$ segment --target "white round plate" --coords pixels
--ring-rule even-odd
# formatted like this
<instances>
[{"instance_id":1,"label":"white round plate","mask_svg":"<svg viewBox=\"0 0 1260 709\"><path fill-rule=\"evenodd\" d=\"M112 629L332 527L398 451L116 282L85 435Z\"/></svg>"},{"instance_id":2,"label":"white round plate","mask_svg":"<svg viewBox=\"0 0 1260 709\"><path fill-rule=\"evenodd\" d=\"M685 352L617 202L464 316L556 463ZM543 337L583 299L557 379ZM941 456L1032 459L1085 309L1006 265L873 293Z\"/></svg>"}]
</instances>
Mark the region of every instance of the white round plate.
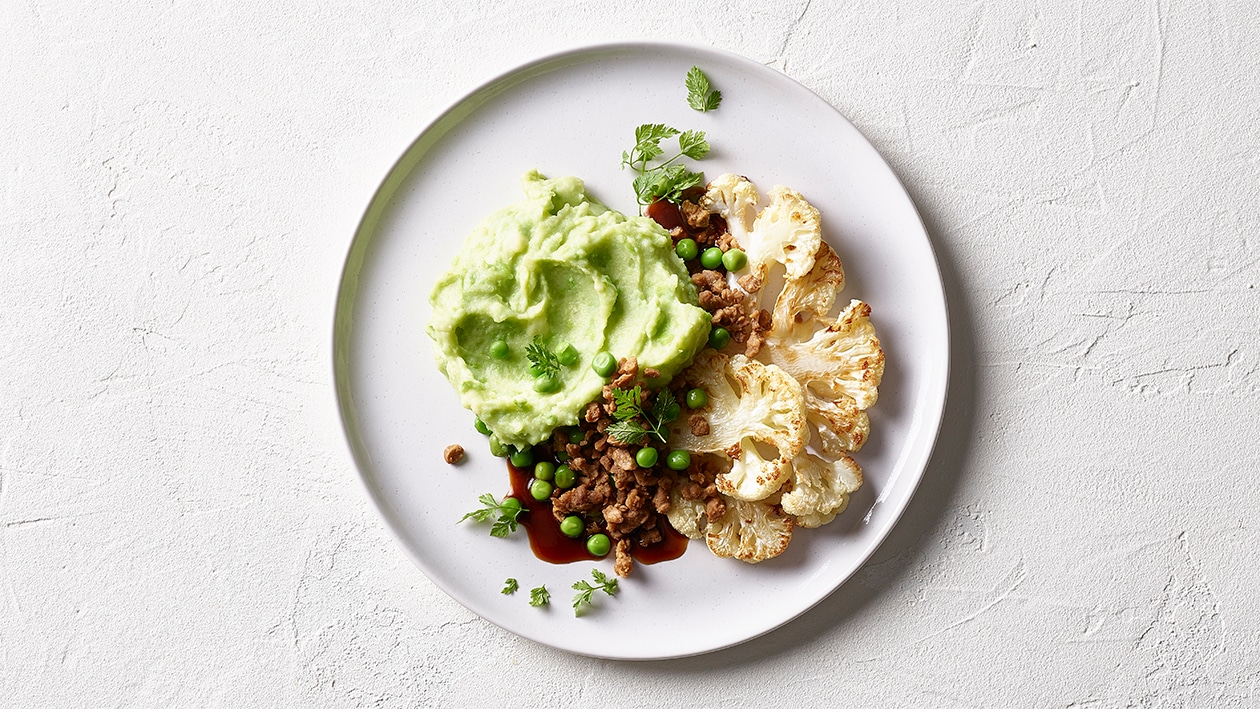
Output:
<instances>
[{"instance_id":1,"label":"white round plate","mask_svg":"<svg viewBox=\"0 0 1260 709\"><path fill-rule=\"evenodd\" d=\"M606 658L661 659L715 651L766 633L813 607L853 574L882 541L905 508L923 472L937 434L947 389L948 336L943 288L931 246L913 204L887 164L853 126L821 98L773 69L723 51L678 45L638 43L591 47L550 56L513 70L467 94L425 129L384 179L353 239L338 297L334 330L334 378L347 438L369 494L405 550L433 582L476 614L514 633L571 652ZM522 529L507 540L489 537L487 525L457 522L485 491L503 495L510 489L504 461L490 455L485 441L434 364L426 327L431 286L477 223L491 212L522 198L518 179L532 167L549 176L579 175L595 198L626 213L637 210L630 174L619 168L622 152L632 147L635 127L646 122L707 131L714 152L698 164L710 178L729 171L748 176L764 193L777 183L795 188L822 212L825 235L844 262L848 284L840 296L868 301L888 361L878 403L871 409L871 441L856 456L867 482L836 522L816 530L799 529L783 556L755 565L715 557L698 541L680 559L636 568L615 597L597 596L595 606L578 618L571 608L572 584L598 567L611 575L611 560L554 566L534 558ZM718 110L700 114L687 106L684 77L692 65L701 67L725 97ZM444 464L441 451L451 443L463 444L468 456L459 467ZM545 584L553 596L550 608L529 606L529 589ZM520 592L501 595L506 577L519 579Z\"/></svg>"}]
</instances>

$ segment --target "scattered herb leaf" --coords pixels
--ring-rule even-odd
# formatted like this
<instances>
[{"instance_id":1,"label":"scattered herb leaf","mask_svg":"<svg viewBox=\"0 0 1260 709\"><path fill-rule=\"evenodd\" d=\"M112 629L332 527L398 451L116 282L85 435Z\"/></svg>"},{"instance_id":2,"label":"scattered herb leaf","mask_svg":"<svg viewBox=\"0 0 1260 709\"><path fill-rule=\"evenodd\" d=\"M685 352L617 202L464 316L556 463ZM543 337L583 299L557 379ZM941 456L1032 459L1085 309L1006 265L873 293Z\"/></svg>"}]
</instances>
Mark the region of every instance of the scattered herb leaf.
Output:
<instances>
[{"instance_id":1,"label":"scattered herb leaf","mask_svg":"<svg viewBox=\"0 0 1260 709\"><path fill-rule=\"evenodd\" d=\"M572 588L578 591L573 600L573 607L575 611L575 615L579 615L582 608L592 604L594 591L600 590L611 596L618 592L618 582L616 578L609 578L603 573L597 569L592 569L592 576L596 582L594 586L585 580L581 580L573 584Z\"/></svg>"},{"instance_id":2,"label":"scattered herb leaf","mask_svg":"<svg viewBox=\"0 0 1260 709\"><path fill-rule=\"evenodd\" d=\"M513 594L519 589L518 581L514 578L507 578L504 587L501 591L502 594L507 595Z\"/></svg>"},{"instance_id":3,"label":"scattered herb leaf","mask_svg":"<svg viewBox=\"0 0 1260 709\"><path fill-rule=\"evenodd\" d=\"M544 585L531 589L530 594L530 605L536 607L542 607L548 605L550 601L550 594Z\"/></svg>"},{"instance_id":4,"label":"scattered herb leaf","mask_svg":"<svg viewBox=\"0 0 1260 709\"><path fill-rule=\"evenodd\" d=\"M634 421L618 421L608 426L606 432L609 437L620 442L632 445L640 445L646 440L648 432L642 425Z\"/></svg>"},{"instance_id":5,"label":"scattered herb leaf","mask_svg":"<svg viewBox=\"0 0 1260 709\"><path fill-rule=\"evenodd\" d=\"M505 498L504 502L498 501L492 493L484 493L477 500L484 506L480 509L475 510L464 515L459 522L471 519L476 522L483 522L494 521L490 533L494 537L506 537L517 528L518 522L517 518L523 510L518 501L512 498ZM505 504L508 499L512 499L515 504L509 503Z\"/></svg>"},{"instance_id":6,"label":"scattered herb leaf","mask_svg":"<svg viewBox=\"0 0 1260 709\"><path fill-rule=\"evenodd\" d=\"M691 108L701 112L705 112L716 109L720 104L722 97L721 92L712 89L709 79L697 66L693 66L686 75L685 84L688 91L688 103Z\"/></svg>"},{"instance_id":7,"label":"scattered herb leaf","mask_svg":"<svg viewBox=\"0 0 1260 709\"><path fill-rule=\"evenodd\" d=\"M632 390L618 388L613 390L612 395L616 407L613 413L614 417L622 421L642 415L642 404L647 396L640 386L636 385Z\"/></svg>"},{"instance_id":8,"label":"scattered herb leaf","mask_svg":"<svg viewBox=\"0 0 1260 709\"><path fill-rule=\"evenodd\" d=\"M681 412L681 408L676 398L670 390L666 389L661 389L657 394L652 407L652 416L661 422L667 424L677 420Z\"/></svg>"},{"instance_id":9,"label":"scattered herb leaf","mask_svg":"<svg viewBox=\"0 0 1260 709\"><path fill-rule=\"evenodd\" d=\"M526 349L526 355L531 364L531 373L538 377L547 376L557 376L561 366L557 354L543 343L540 337L536 335Z\"/></svg>"},{"instance_id":10,"label":"scattered herb leaf","mask_svg":"<svg viewBox=\"0 0 1260 709\"><path fill-rule=\"evenodd\" d=\"M702 131L685 131L679 137L680 150L682 154L689 158L697 160L702 159L707 156L711 149L710 145L706 138L706 134Z\"/></svg>"}]
</instances>

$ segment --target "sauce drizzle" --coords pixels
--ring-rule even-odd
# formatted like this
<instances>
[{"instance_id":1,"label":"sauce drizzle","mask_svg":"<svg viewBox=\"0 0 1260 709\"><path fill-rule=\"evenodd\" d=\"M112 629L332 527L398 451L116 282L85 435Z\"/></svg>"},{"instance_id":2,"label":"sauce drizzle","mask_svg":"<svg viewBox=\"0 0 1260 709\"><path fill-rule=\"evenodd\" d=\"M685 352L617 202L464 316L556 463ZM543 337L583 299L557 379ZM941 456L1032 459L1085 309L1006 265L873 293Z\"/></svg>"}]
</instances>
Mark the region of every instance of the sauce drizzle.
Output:
<instances>
[{"instance_id":1,"label":"sauce drizzle","mask_svg":"<svg viewBox=\"0 0 1260 709\"><path fill-rule=\"evenodd\" d=\"M595 561L601 559L587 551L584 538L569 538L560 531L559 522L554 518L550 501L536 501L528 491L531 473L508 464L511 489L509 495L519 500L526 511L519 519L521 525L525 527L532 551L539 559L551 563L561 564L587 560ZM635 545L631 547L631 556L640 563L649 564L676 559L684 553L687 547L688 538L675 530L669 525L664 515L659 515L658 527L662 533L662 541L645 547Z\"/></svg>"}]
</instances>

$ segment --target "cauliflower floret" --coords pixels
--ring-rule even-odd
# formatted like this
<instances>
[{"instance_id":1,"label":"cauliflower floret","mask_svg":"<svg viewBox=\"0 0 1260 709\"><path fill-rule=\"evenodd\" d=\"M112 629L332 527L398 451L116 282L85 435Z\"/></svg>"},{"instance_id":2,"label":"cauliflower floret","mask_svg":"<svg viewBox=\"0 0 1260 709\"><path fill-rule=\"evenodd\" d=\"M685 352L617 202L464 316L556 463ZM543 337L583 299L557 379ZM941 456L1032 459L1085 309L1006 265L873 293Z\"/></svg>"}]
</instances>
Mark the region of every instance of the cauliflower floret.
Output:
<instances>
[{"instance_id":1,"label":"cauliflower floret","mask_svg":"<svg viewBox=\"0 0 1260 709\"><path fill-rule=\"evenodd\" d=\"M833 462L829 462L804 451L793 459L793 490L782 495L781 504L784 511L794 515L797 525L807 528L814 528L830 522L847 507L850 495L862 485L862 471L856 462L848 456L843 456Z\"/></svg>"},{"instance_id":2,"label":"cauliflower floret","mask_svg":"<svg viewBox=\"0 0 1260 709\"><path fill-rule=\"evenodd\" d=\"M706 515L706 507L703 499L688 500L681 495L677 485L670 492L671 505L667 515L669 523L675 530L691 539L700 539L704 536L699 527L699 523Z\"/></svg>"},{"instance_id":3,"label":"cauliflower floret","mask_svg":"<svg viewBox=\"0 0 1260 709\"><path fill-rule=\"evenodd\" d=\"M686 374L689 381L706 391L709 401L707 416L710 432L703 436L695 436L685 422L676 423L671 432L671 443L675 448L697 453L724 453L734 459L731 470L716 477L718 488L724 493L743 500L760 500L775 492L786 478L789 461L807 444L809 432L806 424L802 386L781 369L738 355L731 357L707 349L696 360ZM763 456L758 444L777 449L777 453L770 457Z\"/></svg>"},{"instance_id":4,"label":"cauliflower floret","mask_svg":"<svg viewBox=\"0 0 1260 709\"><path fill-rule=\"evenodd\" d=\"M767 275L771 264L776 262L785 265L787 279L803 278L813 269L818 250L822 242L820 213L796 191L782 186L776 186L769 192L770 202L758 215L747 241L740 240L754 273L764 279Z\"/></svg>"},{"instance_id":5,"label":"cauliflower floret","mask_svg":"<svg viewBox=\"0 0 1260 709\"><path fill-rule=\"evenodd\" d=\"M706 542L714 554L721 557L732 557L750 563L755 563L777 556L785 550L791 539L794 521L779 505L764 501L752 502L735 499L726 499L726 510L722 516L708 524L706 532Z\"/></svg>"},{"instance_id":6,"label":"cauliflower floret","mask_svg":"<svg viewBox=\"0 0 1260 709\"><path fill-rule=\"evenodd\" d=\"M728 232L743 245L751 229L760 195L754 184L745 177L726 173L708 183L705 193L698 204L709 211L720 215L726 220Z\"/></svg>"},{"instance_id":7,"label":"cauliflower floret","mask_svg":"<svg viewBox=\"0 0 1260 709\"><path fill-rule=\"evenodd\" d=\"M821 449L828 456L840 456L860 450L869 436L870 430L869 416L858 408L852 397L844 396L831 400L819 396L809 387L804 387L806 415L809 422L815 426L819 434Z\"/></svg>"},{"instance_id":8,"label":"cauliflower floret","mask_svg":"<svg viewBox=\"0 0 1260 709\"><path fill-rule=\"evenodd\" d=\"M793 334L782 340L783 333L774 333L774 337L767 338L767 351L772 362L790 374L803 385L814 389L818 394L834 400L846 395L853 399L859 410L865 410L876 402L884 367L884 354L869 318L871 308L862 301L853 299L835 323L819 317L816 321L826 326L803 341Z\"/></svg>"},{"instance_id":9,"label":"cauliflower floret","mask_svg":"<svg viewBox=\"0 0 1260 709\"><path fill-rule=\"evenodd\" d=\"M710 182L699 204L726 219L729 232L748 257L749 269L746 275L752 276L757 283L765 283L773 263L784 264L788 279L804 277L813 268L815 257L822 242L819 212L797 192L782 186L771 188L769 205L757 212L756 207L760 198L755 186L747 178L727 173ZM729 273L728 279L733 289L746 292L739 282L740 273ZM752 312L760 307L759 298L755 297L748 306ZM756 213L755 219L750 221L750 213Z\"/></svg>"},{"instance_id":10,"label":"cauliflower floret","mask_svg":"<svg viewBox=\"0 0 1260 709\"><path fill-rule=\"evenodd\" d=\"M836 294L844 287L845 279L842 263L835 251L825 242L820 243L812 269L803 277L787 280L775 303L772 318L771 337L778 333L782 338L797 329L799 325L813 318L826 316L834 305Z\"/></svg>"}]
</instances>

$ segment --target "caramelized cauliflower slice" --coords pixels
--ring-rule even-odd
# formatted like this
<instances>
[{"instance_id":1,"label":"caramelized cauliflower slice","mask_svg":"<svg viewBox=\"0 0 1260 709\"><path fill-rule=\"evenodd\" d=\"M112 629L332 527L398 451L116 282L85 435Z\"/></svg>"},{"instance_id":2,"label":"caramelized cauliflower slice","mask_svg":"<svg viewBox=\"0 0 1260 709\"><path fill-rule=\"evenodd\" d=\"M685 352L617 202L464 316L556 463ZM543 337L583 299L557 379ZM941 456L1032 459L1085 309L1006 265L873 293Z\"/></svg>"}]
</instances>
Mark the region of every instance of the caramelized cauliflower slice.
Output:
<instances>
[{"instance_id":1,"label":"caramelized cauliflower slice","mask_svg":"<svg viewBox=\"0 0 1260 709\"><path fill-rule=\"evenodd\" d=\"M857 408L856 402L850 397L844 396L831 400L818 396L810 387L804 387L806 418L818 431L822 452L829 456L837 457L860 450L870 435L870 422L867 414Z\"/></svg>"},{"instance_id":2,"label":"caramelized cauliflower slice","mask_svg":"<svg viewBox=\"0 0 1260 709\"><path fill-rule=\"evenodd\" d=\"M803 385L812 388L817 394L835 400L845 395L853 399L858 409L864 411L876 402L884 368L884 354L869 318L871 310L867 303L854 299L834 323L819 317L816 322L825 325L806 340L794 333L773 333L767 340L766 350L772 362L790 374Z\"/></svg>"},{"instance_id":3,"label":"caramelized cauliflower slice","mask_svg":"<svg viewBox=\"0 0 1260 709\"><path fill-rule=\"evenodd\" d=\"M742 355L729 356L705 349L685 375L692 384L705 389L709 400L707 415L710 433L696 436L685 422L676 423L671 432L671 443L675 448L695 453L723 453L733 459L731 470L718 476L716 482L720 491L735 498L751 501L763 499L776 491L787 478L790 460L808 443L809 430L806 424L803 389L798 382L778 367L751 360ZM777 449L772 455L764 455L759 446Z\"/></svg>"},{"instance_id":4,"label":"caramelized cauliflower slice","mask_svg":"<svg viewBox=\"0 0 1260 709\"><path fill-rule=\"evenodd\" d=\"M705 535L707 544L713 553L720 557L732 557L750 563L757 563L781 554L790 542L795 522L778 504L772 504L768 501L746 501L735 499L726 499L726 512L716 520L709 522Z\"/></svg>"},{"instance_id":5,"label":"caramelized cauliflower slice","mask_svg":"<svg viewBox=\"0 0 1260 709\"><path fill-rule=\"evenodd\" d=\"M773 263L784 264L789 279L804 277L813 267L816 253L822 243L820 213L796 191L782 186L775 186L769 193L769 204L759 212L755 211L760 198L755 186L747 178L727 173L709 183L699 203L701 207L720 215L726 220L729 232L747 255L751 274L759 282L764 283ZM730 274L733 288L737 285L736 274ZM750 221L749 213L756 213L756 218Z\"/></svg>"},{"instance_id":6,"label":"caramelized cauliflower slice","mask_svg":"<svg viewBox=\"0 0 1260 709\"><path fill-rule=\"evenodd\" d=\"M776 186L769 192L770 202L758 215L747 241L740 241L756 274L764 280L772 263L784 264L787 279L796 279L805 277L814 266L817 253L822 242L820 213L796 191L782 186Z\"/></svg>"},{"instance_id":7,"label":"caramelized cauliflower slice","mask_svg":"<svg viewBox=\"0 0 1260 709\"><path fill-rule=\"evenodd\" d=\"M794 474L792 490L782 495L781 504L784 511L794 516L797 525L807 528L815 528L830 522L847 507L850 494L859 489L863 481L861 468L851 457L843 456L832 462L827 461L804 451L792 460Z\"/></svg>"},{"instance_id":8,"label":"caramelized cauliflower slice","mask_svg":"<svg viewBox=\"0 0 1260 709\"><path fill-rule=\"evenodd\" d=\"M834 306L836 294L844 288L845 280L842 262L836 253L826 242L822 242L817 251L813 267L804 277L787 280L775 303L773 312L771 333L785 336L809 320L826 316Z\"/></svg>"},{"instance_id":9,"label":"caramelized cauliflower slice","mask_svg":"<svg viewBox=\"0 0 1260 709\"><path fill-rule=\"evenodd\" d=\"M701 539L705 535L700 529L700 521L706 517L706 506L703 499L688 500L681 495L678 486L674 486L670 492L671 504L670 509L667 513L667 518L671 526L678 532L691 539Z\"/></svg>"},{"instance_id":10,"label":"caramelized cauliflower slice","mask_svg":"<svg viewBox=\"0 0 1260 709\"><path fill-rule=\"evenodd\" d=\"M752 439L744 439L738 447L728 451L728 455L733 453L731 469L727 472L717 476L715 482L718 489L722 494L742 500L753 501L762 500L775 492L791 475L790 462L791 456L783 455L767 457L762 455Z\"/></svg>"}]
</instances>

